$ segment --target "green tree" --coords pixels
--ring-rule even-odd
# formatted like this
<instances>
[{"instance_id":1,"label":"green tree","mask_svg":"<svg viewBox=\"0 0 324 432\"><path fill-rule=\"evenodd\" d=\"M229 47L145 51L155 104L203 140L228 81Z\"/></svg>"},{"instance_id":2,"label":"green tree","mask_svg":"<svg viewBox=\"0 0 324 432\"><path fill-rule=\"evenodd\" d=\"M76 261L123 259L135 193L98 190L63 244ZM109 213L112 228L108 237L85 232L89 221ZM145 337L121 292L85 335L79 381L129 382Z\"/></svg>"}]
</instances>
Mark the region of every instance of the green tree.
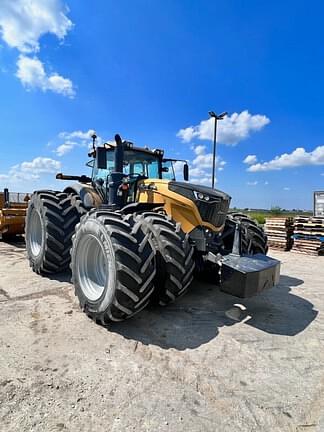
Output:
<instances>
[{"instance_id":1,"label":"green tree","mask_svg":"<svg viewBox=\"0 0 324 432\"><path fill-rule=\"evenodd\" d=\"M270 213L273 215L280 215L282 212L282 208L279 206L272 206L270 210Z\"/></svg>"}]
</instances>

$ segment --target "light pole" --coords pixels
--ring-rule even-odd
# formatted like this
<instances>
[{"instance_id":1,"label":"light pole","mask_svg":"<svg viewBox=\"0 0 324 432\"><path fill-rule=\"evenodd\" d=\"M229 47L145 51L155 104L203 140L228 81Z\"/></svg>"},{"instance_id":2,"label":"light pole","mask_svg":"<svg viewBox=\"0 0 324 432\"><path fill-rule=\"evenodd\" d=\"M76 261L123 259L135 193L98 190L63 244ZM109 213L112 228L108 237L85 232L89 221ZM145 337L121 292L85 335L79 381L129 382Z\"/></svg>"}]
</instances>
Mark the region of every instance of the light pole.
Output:
<instances>
[{"instance_id":1,"label":"light pole","mask_svg":"<svg viewBox=\"0 0 324 432\"><path fill-rule=\"evenodd\" d=\"M215 177L216 159L216 143L217 125L217 121L219 120L223 120L226 115L227 117L227 112L224 112L219 115L218 115L213 111L209 111L208 113L210 117L214 118L214 127L213 146L213 158L212 177L212 188L214 188Z\"/></svg>"}]
</instances>

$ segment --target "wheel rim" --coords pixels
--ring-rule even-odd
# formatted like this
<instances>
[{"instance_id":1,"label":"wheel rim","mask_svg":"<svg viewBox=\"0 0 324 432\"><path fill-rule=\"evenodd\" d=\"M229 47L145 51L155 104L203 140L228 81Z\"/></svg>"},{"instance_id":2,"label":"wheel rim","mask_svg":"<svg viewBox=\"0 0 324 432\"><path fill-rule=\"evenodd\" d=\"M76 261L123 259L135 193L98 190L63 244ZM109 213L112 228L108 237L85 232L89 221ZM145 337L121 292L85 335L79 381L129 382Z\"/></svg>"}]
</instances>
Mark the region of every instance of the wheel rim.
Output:
<instances>
[{"instance_id":1,"label":"wheel rim","mask_svg":"<svg viewBox=\"0 0 324 432\"><path fill-rule=\"evenodd\" d=\"M41 217L39 212L35 209L32 210L30 225L29 234L29 241L31 249L31 251L34 256L38 256L39 255L41 251L43 246L44 238L42 223Z\"/></svg>"},{"instance_id":2,"label":"wheel rim","mask_svg":"<svg viewBox=\"0 0 324 432\"><path fill-rule=\"evenodd\" d=\"M85 296L91 301L96 301L102 296L109 277L109 269L107 265L106 256L102 243L97 238L91 234L85 234L79 241L76 253L77 267L79 284Z\"/></svg>"}]
</instances>

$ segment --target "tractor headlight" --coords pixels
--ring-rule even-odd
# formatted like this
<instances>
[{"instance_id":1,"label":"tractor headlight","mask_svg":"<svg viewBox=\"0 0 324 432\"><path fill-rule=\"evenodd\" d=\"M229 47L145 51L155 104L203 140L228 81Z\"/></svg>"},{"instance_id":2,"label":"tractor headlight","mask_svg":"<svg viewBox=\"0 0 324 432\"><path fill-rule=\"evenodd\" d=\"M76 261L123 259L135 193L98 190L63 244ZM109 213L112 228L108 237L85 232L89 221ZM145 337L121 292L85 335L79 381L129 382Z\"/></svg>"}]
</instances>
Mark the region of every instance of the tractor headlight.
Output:
<instances>
[{"instance_id":1,"label":"tractor headlight","mask_svg":"<svg viewBox=\"0 0 324 432\"><path fill-rule=\"evenodd\" d=\"M203 192L193 191L194 195L196 199L204 201L208 201L210 200L210 196L202 193Z\"/></svg>"}]
</instances>

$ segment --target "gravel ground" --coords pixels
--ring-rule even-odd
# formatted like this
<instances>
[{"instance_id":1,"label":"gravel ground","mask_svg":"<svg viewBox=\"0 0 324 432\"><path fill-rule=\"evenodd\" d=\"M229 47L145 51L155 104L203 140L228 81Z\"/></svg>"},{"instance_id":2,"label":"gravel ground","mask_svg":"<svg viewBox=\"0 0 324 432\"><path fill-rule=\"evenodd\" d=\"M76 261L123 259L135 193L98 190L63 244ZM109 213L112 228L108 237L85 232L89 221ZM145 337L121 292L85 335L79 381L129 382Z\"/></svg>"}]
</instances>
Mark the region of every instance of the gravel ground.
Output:
<instances>
[{"instance_id":1,"label":"gravel ground","mask_svg":"<svg viewBox=\"0 0 324 432\"><path fill-rule=\"evenodd\" d=\"M279 286L257 297L243 301L222 293L214 286L195 282L190 293L168 308L152 308L141 312L139 316L106 329L95 324L80 312L67 274L46 278L33 274L28 266L23 243L10 244L0 243L0 431L171 431L210 432L243 431L324 431L324 257L311 257L290 253L272 251L271 255L282 261L282 274ZM236 303L246 306L243 311Z\"/></svg>"}]
</instances>

